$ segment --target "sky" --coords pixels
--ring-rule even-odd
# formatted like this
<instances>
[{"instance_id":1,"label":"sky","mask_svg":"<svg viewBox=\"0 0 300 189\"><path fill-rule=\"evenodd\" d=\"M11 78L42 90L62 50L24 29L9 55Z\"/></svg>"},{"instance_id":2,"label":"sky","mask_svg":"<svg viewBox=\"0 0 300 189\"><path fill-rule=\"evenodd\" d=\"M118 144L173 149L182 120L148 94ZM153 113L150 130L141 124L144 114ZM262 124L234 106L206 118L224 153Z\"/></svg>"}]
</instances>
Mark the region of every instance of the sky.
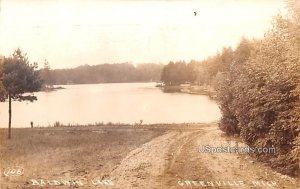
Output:
<instances>
[{"instance_id":1,"label":"sky","mask_svg":"<svg viewBox=\"0 0 300 189\"><path fill-rule=\"evenodd\" d=\"M284 1L276 0L173 0L166 1L108 0L16 0L0 0L0 55L10 56L16 48L20 47L28 55L30 62L37 62L41 68L45 59L49 62L52 69L61 68L71 68L86 64L93 65L107 63L120 63L127 62L136 64L141 63L167 63L171 61L179 61L202 60L222 50L226 46L235 47L243 36L250 38L262 38L264 34L271 26L271 20L277 14L285 11ZM193 12L197 12L196 17Z\"/></svg>"}]
</instances>

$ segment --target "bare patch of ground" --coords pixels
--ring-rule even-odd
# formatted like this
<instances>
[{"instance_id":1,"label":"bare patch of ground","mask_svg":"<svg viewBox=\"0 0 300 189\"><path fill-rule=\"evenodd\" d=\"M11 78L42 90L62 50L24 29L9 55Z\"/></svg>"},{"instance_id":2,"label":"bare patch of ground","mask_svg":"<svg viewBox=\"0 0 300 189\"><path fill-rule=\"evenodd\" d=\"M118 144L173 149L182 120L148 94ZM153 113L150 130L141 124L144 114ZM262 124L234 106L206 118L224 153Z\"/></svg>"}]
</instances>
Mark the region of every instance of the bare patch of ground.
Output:
<instances>
[{"instance_id":1,"label":"bare patch of ground","mask_svg":"<svg viewBox=\"0 0 300 189\"><path fill-rule=\"evenodd\" d=\"M300 185L299 179L292 178L275 172L268 167L252 158L247 154L225 153L205 153L199 152L199 147L204 145L217 146L224 146L228 145L228 142L235 143L232 139L222 136L222 132L215 126L204 127L197 137L192 136L184 141L179 141L173 151L181 145L181 153L177 154L170 162L164 174L165 180L165 186L171 186L167 188L248 188L259 188L263 189L268 188L286 188L297 189Z\"/></svg>"}]
</instances>

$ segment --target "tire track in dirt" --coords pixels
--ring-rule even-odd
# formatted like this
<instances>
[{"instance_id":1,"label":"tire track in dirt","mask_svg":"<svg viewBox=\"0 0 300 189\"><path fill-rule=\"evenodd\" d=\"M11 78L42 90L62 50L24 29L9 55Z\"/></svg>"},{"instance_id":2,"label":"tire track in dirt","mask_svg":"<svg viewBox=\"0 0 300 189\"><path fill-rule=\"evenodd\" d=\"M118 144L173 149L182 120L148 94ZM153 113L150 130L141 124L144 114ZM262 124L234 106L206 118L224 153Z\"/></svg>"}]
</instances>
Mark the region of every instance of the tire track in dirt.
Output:
<instances>
[{"instance_id":1,"label":"tire track in dirt","mask_svg":"<svg viewBox=\"0 0 300 189\"><path fill-rule=\"evenodd\" d=\"M267 166L246 154L228 153L217 153L211 154L205 153L201 153L202 163L207 166L214 176L215 179L230 181L234 180L237 181L244 181L246 185L244 188L289 188L293 189L296 188L297 179L292 178L278 173L274 171ZM222 135L222 133L218 127L212 127L205 129L206 133L195 141L195 145L200 146L200 145L221 146L228 146L229 143L232 148L232 144L236 144L240 147L247 147L244 143L240 141L237 143L236 139L231 139ZM231 186L227 188L232 188Z\"/></svg>"},{"instance_id":2,"label":"tire track in dirt","mask_svg":"<svg viewBox=\"0 0 300 189\"><path fill-rule=\"evenodd\" d=\"M144 144L140 147L130 152L127 157L123 159L118 167L111 173L111 177L115 184L115 188L129 189L130 188L163 188L164 182L160 179L163 174L168 162L168 152L172 144L173 144L177 141L180 141L194 132L189 131L189 132L170 131L163 135L156 138L149 142Z\"/></svg>"},{"instance_id":3,"label":"tire track in dirt","mask_svg":"<svg viewBox=\"0 0 300 189\"><path fill-rule=\"evenodd\" d=\"M228 146L229 143L235 143L236 139L229 138L221 135L223 134L218 128L216 124L215 126L203 127L203 132L199 135L186 143L182 148L181 153L174 157L177 160L171 160L176 163L171 162L170 165L166 171L166 185L170 188L220 188L224 189L237 188L243 188L247 189L258 188L264 189L277 188L285 188L296 189L299 184L299 179L295 179L275 172L261 162L258 162L247 154L225 153L200 153L199 149L202 145L219 146ZM216 185L214 186L203 186L199 181L221 181L221 186ZM235 184L234 182L244 181L245 185L243 186ZM239 146L246 146L240 140L239 142ZM182 185L177 184L179 180ZM183 182L188 181L188 184ZM194 184L193 181L197 181Z\"/></svg>"},{"instance_id":4,"label":"tire track in dirt","mask_svg":"<svg viewBox=\"0 0 300 189\"><path fill-rule=\"evenodd\" d=\"M125 189L134 188L148 189L157 188L239 188L249 189L256 188L288 188L295 189L299 184L299 180L277 173L262 163L258 162L246 154L218 153L200 153L198 148L202 145L219 146L227 146L229 141L233 143L237 140L223 136L222 133L218 128L216 124L208 126L204 126L196 130L191 131L187 130L169 130L163 135L155 138L129 153L111 173L110 177L113 181L115 185L113 188ZM227 182L220 186L202 186L201 184L179 185L179 181L183 182L187 180L192 181L210 181ZM231 186L228 182L242 181L246 184L243 186ZM277 187L264 186L262 182L272 181L277 183ZM261 185L254 186L252 181L258 181ZM239 140L239 145L243 145Z\"/></svg>"}]
</instances>

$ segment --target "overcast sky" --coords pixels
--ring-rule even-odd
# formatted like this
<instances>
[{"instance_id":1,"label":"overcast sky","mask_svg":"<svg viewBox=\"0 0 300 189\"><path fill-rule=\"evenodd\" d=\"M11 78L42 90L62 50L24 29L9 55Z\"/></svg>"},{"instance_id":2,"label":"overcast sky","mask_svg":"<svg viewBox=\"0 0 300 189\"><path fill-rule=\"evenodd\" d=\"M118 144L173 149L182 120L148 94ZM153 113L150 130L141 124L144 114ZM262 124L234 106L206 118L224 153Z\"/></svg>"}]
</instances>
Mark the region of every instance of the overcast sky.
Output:
<instances>
[{"instance_id":1,"label":"overcast sky","mask_svg":"<svg viewBox=\"0 0 300 189\"><path fill-rule=\"evenodd\" d=\"M13 50L20 46L27 53L31 61L37 61L41 66L44 59L48 60L52 68L64 68L75 67L85 64L119 63L123 62L140 63L167 63L172 60L201 60L221 50L223 46L235 46L242 36L259 38L263 37L265 31L271 26L270 22L273 16L279 13L279 8L283 13L285 5L283 1L275 0L208 0L186 1L182 0L172 1L132 1L60 0L0 0L1 4L0 21L0 54L7 56L12 54ZM194 11L198 13L194 17Z\"/></svg>"}]
</instances>

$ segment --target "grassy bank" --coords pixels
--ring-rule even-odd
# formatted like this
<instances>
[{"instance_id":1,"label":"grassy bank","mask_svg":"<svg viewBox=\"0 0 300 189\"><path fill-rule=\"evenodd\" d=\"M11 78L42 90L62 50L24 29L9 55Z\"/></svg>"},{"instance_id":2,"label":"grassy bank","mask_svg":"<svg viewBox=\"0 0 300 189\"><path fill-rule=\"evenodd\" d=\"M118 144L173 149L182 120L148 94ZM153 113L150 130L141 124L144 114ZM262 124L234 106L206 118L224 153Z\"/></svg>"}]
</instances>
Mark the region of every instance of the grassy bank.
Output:
<instances>
[{"instance_id":1,"label":"grassy bank","mask_svg":"<svg viewBox=\"0 0 300 189\"><path fill-rule=\"evenodd\" d=\"M18 166L24 168L24 174L19 177L6 177L1 174L0 179L0 188L14 188L19 185L31 188L31 184L30 179L74 178L80 179L93 178L105 178L120 161L132 150L138 146L164 133L164 130L134 129L131 127L100 127L86 126L84 127L71 127L39 128L24 128L12 129L12 139L7 141L7 129L0 129L0 170L3 171L10 167Z\"/></svg>"}]
</instances>

